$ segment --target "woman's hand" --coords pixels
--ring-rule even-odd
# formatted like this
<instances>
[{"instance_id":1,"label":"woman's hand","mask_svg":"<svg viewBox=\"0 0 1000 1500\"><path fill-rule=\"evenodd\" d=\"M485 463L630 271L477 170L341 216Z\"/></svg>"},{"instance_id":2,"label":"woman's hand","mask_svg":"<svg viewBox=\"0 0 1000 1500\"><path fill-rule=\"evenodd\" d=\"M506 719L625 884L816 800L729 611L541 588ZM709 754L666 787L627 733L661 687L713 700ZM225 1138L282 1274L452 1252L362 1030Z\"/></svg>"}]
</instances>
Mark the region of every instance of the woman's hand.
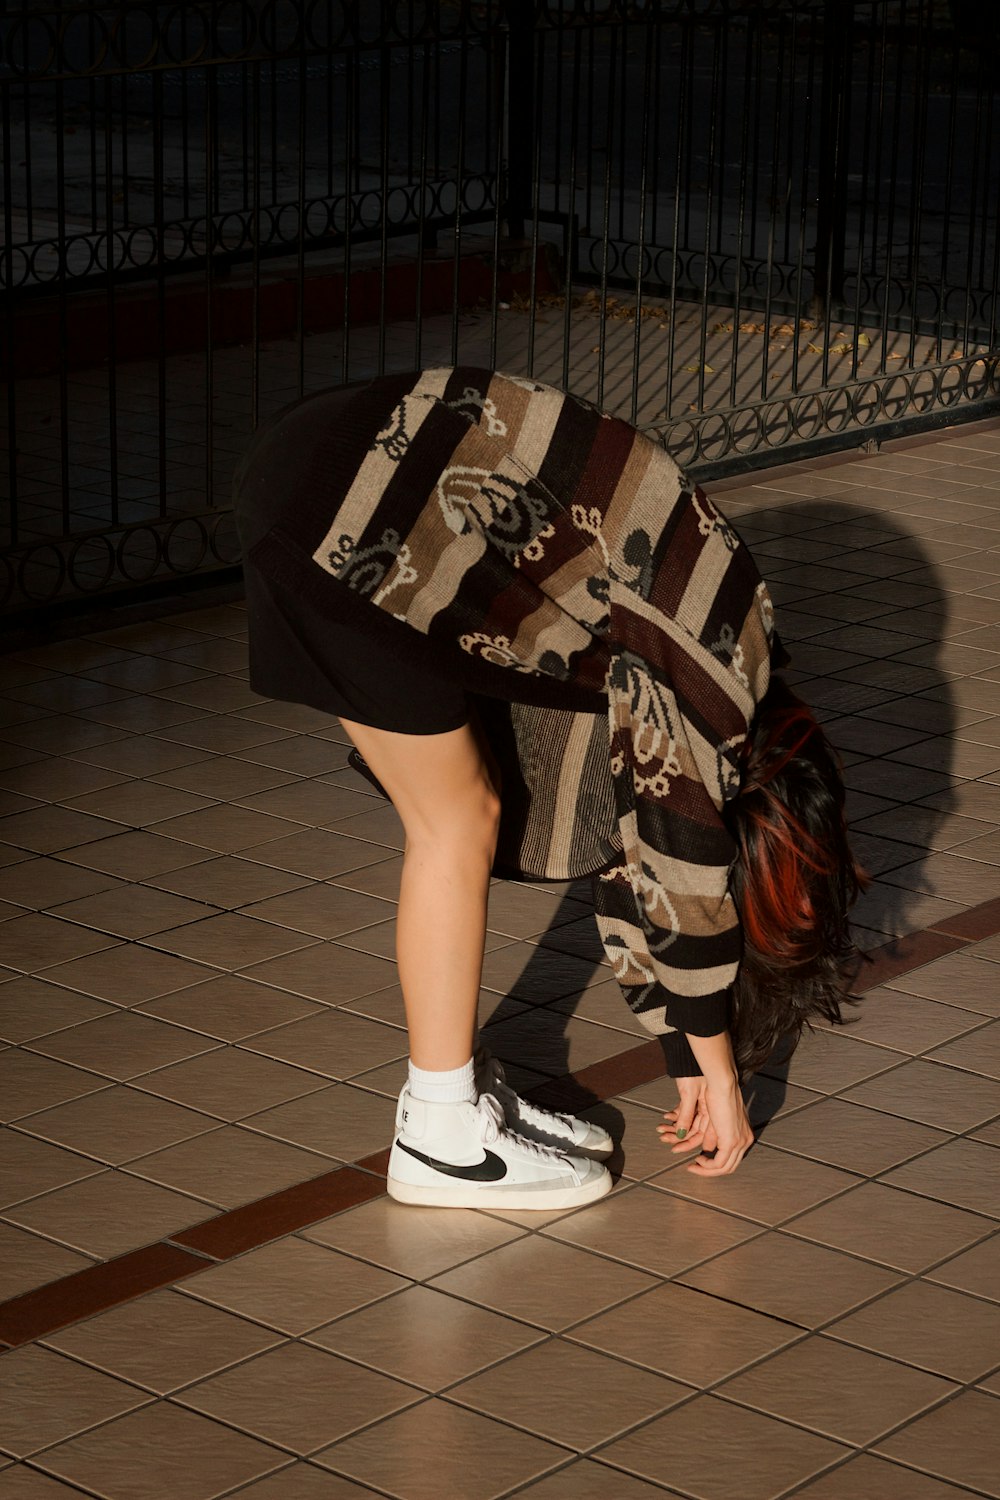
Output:
<instances>
[{"instance_id":1,"label":"woman's hand","mask_svg":"<svg viewBox=\"0 0 1000 1500\"><path fill-rule=\"evenodd\" d=\"M675 1079L681 1099L677 1108L664 1114L665 1123L657 1128L662 1141L669 1143L674 1154L698 1148L701 1154L687 1169L699 1176L727 1175L733 1173L754 1140L737 1076L734 1072L717 1078L691 1077Z\"/></svg>"}]
</instances>

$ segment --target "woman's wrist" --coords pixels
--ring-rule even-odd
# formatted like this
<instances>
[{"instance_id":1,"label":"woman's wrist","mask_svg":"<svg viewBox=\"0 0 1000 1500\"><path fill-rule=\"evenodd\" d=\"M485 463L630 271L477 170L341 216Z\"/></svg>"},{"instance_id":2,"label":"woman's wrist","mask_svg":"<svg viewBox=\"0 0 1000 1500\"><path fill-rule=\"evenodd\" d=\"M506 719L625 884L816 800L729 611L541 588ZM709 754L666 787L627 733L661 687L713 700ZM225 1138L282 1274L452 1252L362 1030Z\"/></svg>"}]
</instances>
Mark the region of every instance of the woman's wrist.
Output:
<instances>
[{"instance_id":1,"label":"woman's wrist","mask_svg":"<svg viewBox=\"0 0 1000 1500\"><path fill-rule=\"evenodd\" d=\"M738 1075L729 1032L723 1031L712 1036L703 1036L687 1033L687 1042L708 1084L716 1088L738 1084Z\"/></svg>"}]
</instances>

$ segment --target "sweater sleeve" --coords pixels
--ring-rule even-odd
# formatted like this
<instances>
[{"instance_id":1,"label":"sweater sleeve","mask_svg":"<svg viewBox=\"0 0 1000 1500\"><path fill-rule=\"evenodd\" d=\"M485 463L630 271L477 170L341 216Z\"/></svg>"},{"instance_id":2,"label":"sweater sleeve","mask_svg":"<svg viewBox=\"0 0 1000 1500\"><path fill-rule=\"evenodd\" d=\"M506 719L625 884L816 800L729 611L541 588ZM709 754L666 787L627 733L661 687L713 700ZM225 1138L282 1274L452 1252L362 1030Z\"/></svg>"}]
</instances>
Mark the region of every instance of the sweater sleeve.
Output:
<instances>
[{"instance_id":1,"label":"sweater sleeve","mask_svg":"<svg viewBox=\"0 0 1000 1500\"><path fill-rule=\"evenodd\" d=\"M614 653L608 679L612 773L623 851L623 860L594 879L598 928L629 1005L649 1030L663 1035L669 1071L676 1075L699 1072L685 1036L717 1034L729 1025L730 991L742 956L742 932L728 884L737 849L724 817L725 804L739 788L741 752L756 705L767 686L772 626L770 601L746 549L698 491L680 498L671 546L657 556L651 547L643 574L612 565L610 594ZM643 555L631 534L632 555Z\"/></svg>"}]
</instances>

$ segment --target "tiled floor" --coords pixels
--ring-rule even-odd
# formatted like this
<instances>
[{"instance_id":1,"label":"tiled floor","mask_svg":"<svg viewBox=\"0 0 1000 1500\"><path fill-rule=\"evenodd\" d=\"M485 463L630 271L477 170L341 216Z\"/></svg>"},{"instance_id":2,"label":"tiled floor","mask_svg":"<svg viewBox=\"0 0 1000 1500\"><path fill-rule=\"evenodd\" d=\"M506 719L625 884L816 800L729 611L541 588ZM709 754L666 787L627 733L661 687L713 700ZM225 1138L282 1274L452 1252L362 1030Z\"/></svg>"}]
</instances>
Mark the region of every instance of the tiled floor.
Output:
<instances>
[{"instance_id":1,"label":"tiled floor","mask_svg":"<svg viewBox=\"0 0 1000 1500\"><path fill-rule=\"evenodd\" d=\"M636 1500L665 1494L703 1500L931 1500L1000 1492L1000 478L1000 425L719 487L774 585L798 680L844 751L858 848L877 878L858 908L859 942L877 952L850 1027L810 1037L788 1067L766 1070L752 1090L760 1141L734 1178L702 1184L660 1148L653 1127L673 1092L602 964L583 891L494 886L481 1021L522 1085L593 1110L621 1139L614 1195L569 1214L442 1213L390 1205L381 1178L406 1048L391 946L400 839L394 816L348 768L340 726L307 709L259 700L245 684L245 617L237 602L25 650L0 662L0 1039L0 1341L0 1498L30 1500L85 1494L117 1500L341 1500L371 1494L410 1500Z\"/></svg>"}]
</instances>

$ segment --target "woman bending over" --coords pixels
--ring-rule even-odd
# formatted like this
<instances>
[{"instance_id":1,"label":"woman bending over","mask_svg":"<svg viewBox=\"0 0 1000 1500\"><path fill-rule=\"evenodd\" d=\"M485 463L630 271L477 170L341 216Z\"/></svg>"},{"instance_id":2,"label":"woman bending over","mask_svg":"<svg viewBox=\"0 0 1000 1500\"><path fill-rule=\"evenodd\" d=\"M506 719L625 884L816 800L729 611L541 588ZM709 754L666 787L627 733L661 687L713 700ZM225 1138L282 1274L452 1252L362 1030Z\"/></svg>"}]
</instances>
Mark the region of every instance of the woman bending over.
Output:
<instances>
[{"instance_id":1,"label":"woman bending over","mask_svg":"<svg viewBox=\"0 0 1000 1500\"><path fill-rule=\"evenodd\" d=\"M598 929L627 1004L662 1043L681 1098L659 1131L674 1150L701 1149L690 1170L707 1177L733 1172L753 1140L739 1081L818 1014L837 1021L851 955L845 915L861 879L847 846L841 779L822 730L773 669L782 662L769 595L746 547L705 495L686 483L667 453L632 427L546 385L478 368L438 368L305 398L258 433L237 477L236 506L245 555L252 687L259 693L334 713L401 817L406 836L397 921L397 957L410 1043L409 1079L400 1096L387 1187L399 1201L444 1206L558 1208L589 1202L609 1191L611 1138L596 1125L521 1100L478 1040L477 1018L491 872L556 881L592 876Z\"/></svg>"}]
</instances>

